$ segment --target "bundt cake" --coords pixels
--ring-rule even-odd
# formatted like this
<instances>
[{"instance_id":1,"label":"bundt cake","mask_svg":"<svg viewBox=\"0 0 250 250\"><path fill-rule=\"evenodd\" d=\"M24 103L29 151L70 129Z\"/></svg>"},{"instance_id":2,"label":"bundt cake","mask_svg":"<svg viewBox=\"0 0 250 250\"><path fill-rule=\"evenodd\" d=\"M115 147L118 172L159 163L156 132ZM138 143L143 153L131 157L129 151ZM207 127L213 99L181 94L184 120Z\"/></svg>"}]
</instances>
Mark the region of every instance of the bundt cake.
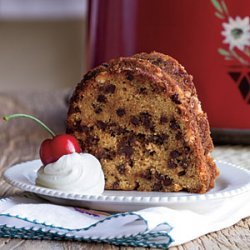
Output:
<instances>
[{"instance_id":1,"label":"bundt cake","mask_svg":"<svg viewBox=\"0 0 250 250\"><path fill-rule=\"evenodd\" d=\"M116 190L160 191L164 192L183 191L203 193L214 187L215 180L219 173L213 160L210 155L213 146L206 114L202 111L191 76L186 71L176 60L170 57L156 52L149 53L142 53L131 57L114 59L88 72L77 86L70 101L67 122L67 133L74 135L79 141L83 150L96 156L101 162L105 177L105 188Z\"/></svg>"}]
</instances>

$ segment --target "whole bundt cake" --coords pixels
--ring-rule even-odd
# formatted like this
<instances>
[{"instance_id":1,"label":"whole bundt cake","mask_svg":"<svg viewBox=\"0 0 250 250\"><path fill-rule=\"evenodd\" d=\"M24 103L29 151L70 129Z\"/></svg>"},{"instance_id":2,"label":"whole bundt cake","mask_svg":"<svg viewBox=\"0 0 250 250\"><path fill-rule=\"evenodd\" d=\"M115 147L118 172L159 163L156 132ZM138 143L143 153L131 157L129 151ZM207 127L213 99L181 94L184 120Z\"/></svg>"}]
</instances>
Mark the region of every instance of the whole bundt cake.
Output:
<instances>
[{"instance_id":1,"label":"whole bundt cake","mask_svg":"<svg viewBox=\"0 0 250 250\"><path fill-rule=\"evenodd\" d=\"M105 188L116 190L159 191L166 192L185 190L189 192L204 193L214 186L215 180L219 173L213 160L210 155L213 146L206 114L202 111L191 76L186 71L175 59L157 52L143 53L130 57L114 59L88 72L76 88L70 102L67 121L67 133L74 135L79 141L83 150L96 156L101 162L105 177Z\"/></svg>"}]
</instances>

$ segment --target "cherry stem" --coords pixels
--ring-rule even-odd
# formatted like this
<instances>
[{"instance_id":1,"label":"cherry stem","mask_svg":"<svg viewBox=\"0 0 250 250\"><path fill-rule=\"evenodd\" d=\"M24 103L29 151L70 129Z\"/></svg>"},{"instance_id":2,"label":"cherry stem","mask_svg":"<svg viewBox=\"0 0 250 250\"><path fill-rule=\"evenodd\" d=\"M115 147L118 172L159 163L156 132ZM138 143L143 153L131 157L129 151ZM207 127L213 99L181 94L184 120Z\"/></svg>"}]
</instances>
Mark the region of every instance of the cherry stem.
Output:
<instances>
[{"instance_id":1,"label":"cherry stem","mask_svg":"<svg viewBox=\"0 0 250 250\"><path fill-rule=\"evenodd\" d=\"M2 118L6 121L8 121L15 118L28 118L36 122L42 127L49 133L50 133L52 137L55 137L55 133L49 128L41 121L35 117L31 115L23 114L14 114L10 115L7 115Z\"/></svg>"}]
</instances>

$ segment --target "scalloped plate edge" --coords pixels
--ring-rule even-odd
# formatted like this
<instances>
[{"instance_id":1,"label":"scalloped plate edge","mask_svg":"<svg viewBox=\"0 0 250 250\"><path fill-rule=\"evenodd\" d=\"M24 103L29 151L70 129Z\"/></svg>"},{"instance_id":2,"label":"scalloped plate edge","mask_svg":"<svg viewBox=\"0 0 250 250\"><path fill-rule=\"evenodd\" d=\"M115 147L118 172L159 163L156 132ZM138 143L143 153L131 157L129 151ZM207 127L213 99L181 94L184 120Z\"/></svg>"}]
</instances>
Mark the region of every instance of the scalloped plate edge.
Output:
<instances>
[{"instance_id":1,"label":"scalloped plate edge","mask_svg":"<svg viewBox=\"0 0 250 250\"><path fill-rule=\"evenodd\" d=\"M34 185L22 183L22 182L14 180L9 176L9 172L14 170L12 168L19 168L24 165L31 164L36 164L39 160L33 160L13 165L11 167L4 171L3 176L4 180L8 183L15 187L25 191L31 192L36 194L48 196L56 198L81 201L103 202L107 202L124 203L122 202L131 203L141 203L150 202L151 204L160 203L168 203L187 202L191 202L227 198L238 195L250 190L250 171L237 165L224 161L216 160L217 163L225 164L242 171L249 175L249 182L241 187L228 191L222 191L217 193L207 194L196 194L192 195L180 196L166 196L162 197L158 196L133 196L111 195L84 195L72 193L69 193L57 190L40 187ZM121 193L123 191L117 191L117 192Z\"/></svg>"}]
</instances>

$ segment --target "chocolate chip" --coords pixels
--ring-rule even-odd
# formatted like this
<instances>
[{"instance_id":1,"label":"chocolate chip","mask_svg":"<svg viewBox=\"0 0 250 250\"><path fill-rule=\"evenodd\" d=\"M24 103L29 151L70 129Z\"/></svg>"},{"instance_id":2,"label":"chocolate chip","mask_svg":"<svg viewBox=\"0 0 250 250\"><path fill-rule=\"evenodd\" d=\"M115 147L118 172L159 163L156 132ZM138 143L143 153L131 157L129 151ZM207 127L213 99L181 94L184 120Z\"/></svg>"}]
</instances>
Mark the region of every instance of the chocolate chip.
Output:
<instances>
[{"instance_id":1,"label":"chocolate chip","mask_svg":"<svg viewBox=\"0 0 250 250\"><path fill-rule=\"evenodd\" d=\"M177 166L177 165L171 158L168 162L168 167L171 168L176 168Z\"/></svg>"},{"instance_id":2,"label":"chocolate chip","mask_svg":"<svg viewBox=\"0 0 250 250\"><path fill-rule=\"evenodd\" d=\"M97 145L97 144L99 140L99 138L94 136L89 135L86 139L86 143L89 145Z\"/></svg>"},{"instance_id":3,"label":"chocolate chip","mask_svg":"<svg viewBox=\"0 0 250 250\"><path fill-rule=\"evenodd\" d=\"M188 154L190 151L191 150L189 146L185 146L184 149L185 154Z\"/></svg>"},{"instance_id":4,"label":"chocolate chip","mask_svg":"<svg viewBox=\"0 0 250 250\"><path fill-rule=\"evenodd\" d=\"M103 159L112 160L115 156L115 152L107 148L106 149L105 147L99 155L99 159Z\"/></svg>"},{"instance_id":5,"label":"chocolate chip","mask_svg":"<svg viewBox=\"0 0 250 250\"><path fill-rule=\"evenodd\" d=\"M133 116L130 118L130 122L134 125L137 126L141 124L147 129L150 129L152 132L154 129L154 128L151 116L148 112L139 112L141 113L137 116L139 117Z\"/></svg>"},{"instance_id":6,"label":"chocolate chip","mask_svg":"<svg viewBox=\"0 0 250 250\"><path fill-rule=\"evenodd\" d=\"M119 145L131 145L131 143L135 141L135 138L132 137L134 137L133 132L131 135L130 133L125 135L123 136L125 137L122 137L119 143Z\"/></svg>"},{"instance_id":7,"label":"chocolate chip","mask_svg":"<svg viewBox=\"0 0 250 250\"><path fill-rule=\"evenodd\" d=\"M181 140L182 138L182 133L180 131L176 133L178 134L175 135L176 140Z\"/></svg>"},{"instance_id":8,"label":"chocolate chip","mask_svg":"<svg viewBox=\"0 0 250 250\"><path fill-rule=\"evenodd\" d=\"M104 93L107 94L113 94L115 92L116 86L113 84L110 84L106 85L103 89Z\"/></svg>"},{"instance_id":9,"label":"chocolate chip","mask_svg":"<svg viewBox=\"0 0 250 250\"><path fill-rule=\"evenodd\" d=\"M125 109L123 108L119 108L116 110L116 114L120 117L124 116L126 113Z\"/></svg>"},{"instance_id":10,"label":"chocolate chip","mask_svg":"<svg viewBox=\"0 0 250 250\"><path fill-rule=\"evenodd\" d=\"M133 167L134 166L134 162L131 158L128 163L130 167Z\"/></svg>"},{"instance_id":11,"label":"chocolate chip","mask_svg":"<svg viewBox=\"0 0 250 250\"><path fill-rule=\"evenodd\" d=\"M71 98L71 102L73 103L74 101L76 103L82 100L84 98L81 96L76 92Z\"/></svg>"},{"instance_id":12,"label":"chocolate chip","mask_svg":"<svg viewBox=\"0 0 250 250\"><path fill-rule=\"evenodd\" d=\"M106 103L107 99L104 95L98 95L97 100L98 102L102 103Z\"/></svg>"},{"instance_id":13,"label":"chocolate chip","mask_svg":"<svg viewBox=\"0 0 250 250\"><path fill-rule=\"evenodd\" d=\"M163 60L161 58L157 58L157 59L152 61L152 64L157 65L159 65L163 63Z\"/></svg>"},{"instance_id":14,"label":"chocolate chip","mask_svg":"<svg viewBox=\"0 0 250 250\"><path fill-rule=\"evenodd\" d=\"M153 135L150 137L149 138L149 142L151 142L157 145L163 145L166 140L167 142L168 136L167 134L160 134L158 135Z\"/></svg>"},{"instance_id":15,"label":"chocolate chip","mask_svg":"<svg viewBox=\"0 0 250 250\"><path fill-rule=\"evenodd\" d=\"M112 186L113 189L119 189L119 182L117 181L115 181Z\"/></svg>"},{"instance_id":16,"label":"chocolate chip","mask_svg":"<svg viewBox=\"0 0 250 250\"><path fill-rule=\"evenodd\" d=\"M133 116L132 116L130 120L130 121L133 125L138 126L140 123L139 119L137 117Z\"/></svg>"},{"instance_id":17,"label":"chocolate chip","mask_svg":"<svg viewBox=\"0 0 250 250\"><path fill-rule=\"evenodd\" d=\"M97 127L103 131L106 129L107 125L105 122L98 120L97 119L96 125L97 123Z\"/></svg>"},{"instance_id":18,"label":"chocolate chip","mask_svg":"<svg viewBox=\"0 0 250 250\"><path fill-rule=\"evenodd\" d=\"M82 149L86 152L86 146L85 141L83 141L80 139L78 140L81 148Z\"/></svg>"},{"instance_id":19,"label":"chocolate chip","mask_svg":"<svg viewBox=\"0 0 250 250\"><path fill-rule=\"evenodd\" d=\"M118 153L120 154L124 154L126 158L127 157L130 158L133 153L133 149L131 145L128 144L131 144L127 141L123 141L119 143L118 148Z\"/></svg>"},{"instance_id":20,"label":"chocolate chip","mask_svg":"<svg viewBox=\"0 0 250 250\"><path fill-rule=\"evenodd\" d=\"M162 179L163 181L164 176L158 172L156 170L155 175L155 177L156 179L161 181Z\"/></svg>"},{"instance_id":21,"label":"chocolate chip","mask_svg":"<svg viewBox=\"0 0 250 250\"><path fill-rule=\"evenodd\" d=\"M179 162L180 166L184 167L182 168L187 168L189 164L189 161L186 159L184 159Z\"/></svg>"},{"instance_id":22,"label":"chocolate chip","mask_svg":"<svg viewBox=\"0 0 250 250\"><path fill-rule=\"evenodd\" d=\"M144 112L140 112L139 116L141 120L141 121L146 120L150 120L151 119L151 115L146 111Z\"/></svg>"},{"instance_id":23,"label":"chocolate chip","mask_svg":"<svg viewBox=\"0 0 250 250\"><path fill-rule=\"evenodd\" d=\"M160 191L162 189L162 185L161 182L157 182L153 185L152 190L155 191Z\"/></svg>"},{"instance_id":24,"label":"chocolate chip","mask_svg":"<svg viewBox=\"0 0 250 250\"><path fill-rule=\"evenodd\" d=\"M121 164L116 167L119 173L123 175L124 173L125 175L126 168L124 164Z\"/></svg>"},{"instance_id":25,"label":"chocolate chip","mask_svg":"<svg viewBox=\"0 0 250 250\"><path fill-rule=\"evenodd\" d=\"M110 122L109 125L110 130L116 130L118 126L118 124L114 122Z\"/></svg>"},{"instance_id":26,"label":"chocolate chip","mask_svg":"<svg viewBox=\"0 0 250 250\"><path fill-rule=\"evenodd\" d=\"M136 136L135 138L134 133L131 133L128 137L127 135L127 139L126 139L129 145L133 145L131 144L134 143L136 139Z\"/></svg>"},{"instance_id":27,"label":"chocolate chip","mask_svg":"<svg viewBox=\"0 0 250 250\"><path fill-rule=\"evenodd\" d=\"M126 129L121 127L117 124L113 123L110 123L108 126L110 135L113 137L117 136L118 135L122 135L126 136L127 135L127 131ZM122 140L124 143L124 138Z\"/></svg>"},{"instance_id":28,"label":"chocolate chip","mask_svg":"<svg viewBox=\"0 0 250 250\"><path fill-rule=\"evenodd\" d=\"M152 174L150 170L151 169L146 169L145 171L141 173L141 177L145 179L150 180L152 179Z\"/></svg>"},{"instance_id":29,"label":"chocolate chip","mask_svg":"<svg viewBox=\"0 0 250 250\"><path fill-rule=\"evenodd\" d=\"M156 171L155 176L159 183L160 181L164 186L168 186L172 184L173 180L167 175L165 175L161 174L157 172Z\"/></svg>"},{"instance_id":30,"label":"chocolate chip","mask_svg":"<svg viewBox=\"0 0 250 250\"><path fill-rule=\"evenodd\" d=\"M111 137L116 137L117 133L116 133L113 131L110 132Z\"/></svg>"},{"instance_id":31,"label":"chocolate chip","mask_svg":"<svg viewBox=\"0 0 250 250\"><path fill-rule=\"evenodd\" d=\"M139 119L143 126L147 129L152 129L153 127L152 121L151 119L151 115L147 112L141 112L139 115Z\"/></svg>"},{"instance_id":32,"label":"chocolate chip","mask_svg":"<svg viewBox=\"0 0 250 250\"><path fill-rule=\"evenodd\" d=\"M183 176L187 173L185 172L187 171L183 170L179 172L178 175L179 176Z\"/></svg>"},{"instance_id":33,"label":"chocolate chip","mask_svg":"<svg viewBox=\"0 0 250 250\"><path fill-rule=\"evenodd\" d=\"M140 87L138 92L140 93L138 94L146 94L147 92L146 88L144 87Z\"/></svg>"},{"instance_id":34,"label":"chocolate chip","mask_svg":"<svg viewBox=\"0 0 250 250\"><path fill-rule=\"evenodd\" d=\"M173 180L168 176L166 175L164 176L162 181L164 186L168 186L172 184Z\"/></svg>"},{"instance_id":35,"label":"chocolate chip","mask_svg":"<svg viewBox=\"0 0 250 250\"><path fill-rule=\"evenodd\" d=\"M126 77L127 80L132 81L134 78L133 74L131 72L127 72Z\"/></svg>"},{"instance_id":36,"label":"chocolate chip","mask_svg":"<svg viewBox=\"0 0 250 250\"><path fill-rule=\"evenodd\" d=\"M180 129L180 127L176 120L174 119L171 120L169 125L171 129L175 130Z\"/></svg>"},{"instance_id":37,"label":"chocolate chip","mask_svg":"<svg viewBox=\"0 0 250 250\"><path fill-rule=\"evenodd\" d=\"M160 118L160 124L164 124L168 122L168 120L166 116L164 115L163 114Z\"/></svg>"},{"instance_id":38,"label":"chocolate chip","mask_svg":"<svg viewBox=\"0 0 250 250\"><path fill-rule=\"evenodd\" d=\"M81 129L81 120L77 120L73 123L73 128L74 126L75 130L80 131Z\"/></svg>"},{"instance_id":39,"label":"chocolate chip","mask_svg":"<svg viewBox=\"0 0 250 250\"><path fill-rule=\"evenodd\" d=\"M90 131L90 128L89 127L85 125L81 125L79 128L79 132L81 132L85 133Z\"/></svg>"},{"instance_id":40,"label":"chocolate chip","mask_svg":"<svg viewBox=\"0 0 250 250\"><path fill-rule=\"evenodd\" d=\"M100 114L102 112L102 108L99 106L93 103L92 102L92 106L94 110L94 111L96 114Z\"/></svg>"},{"instance_id":41,"label":"chocolate chip","mask_svg":"<svg viewBox=\"0 0 250 250\"><path fill-rule=\"evenodd\" d=\"M96 114L100 114L102 112L102 108L98 107L94 109L94 110Z\"/></svg>"},{"instance_id":42,"label":"chocolate chip","mask_svg":"<svg viewBox=\"0 0 250 250\"><path fill-rule=\"evenodd\" d=\"M183 112L181 108L177 107L176 108L176 112L180 115L182 115Z\"/></svg>"},{"instance_id":43,"label":"chocolate chip","mask_svg":"<svg viewBox=\"0 0 250 250\"><path fill-rule=\"evenodd\" d=\"M77 113L81 113L81 111L79 107L77 105L74 109L75 112Z\"/></svg>"},{"instance_id":44,"label":"chocolate chip","mask_svg":"<svg viewBox=\"0 0 250 250\"><path fill-rule=\"evenodd\" d=\"M144 141L145 139L145 134L142 134L140 133L135 136L139 139L137 140Z\"/></svg>"},{"instance_id":45,"label":"chocolate chip","mask_svg":"<svg viewBox=\"0 0 250 250\"><path fill-rule=\"evenodd\" d=\"M175 150L174 150L170 152L170 156L173 160L174 159L178 158L181 154L179 151Z\"/></svg>"},{"instance_id":46,"label":"chocolate chip","mask_svg":"<svg viewBox=\"0 0 250 250\"><path fill-rule=\"evenodd\" d=\"M116 130L116 134L119 135L124 134L128 131L126 129L121 127L117 127Z\"/></svg>"},{"instance_id":47,"label":"chocolate chip","mask_svg":"<svg viewBox=\"0 0 250 250\"><path fill-rule=\"evenodd\" d=\"M95 77L100 73L100 69L98 67L97 69L93 69L95 70L90 71L85 75L83 80L85 81L89 80L94 77Z\"/></svg>"},{"instance_id":48,"label":"chocolate chip","mask_svg":"<svg viewBox=\"0 0 250 250\"><path fill-rule=\"evenodd\" d=\"M138 190L140 186L139 182L135 182L135 185L134 190Z\"/></svg>"},{"instance_id":49,"label":"chocolate chip","mask_svg":"<svg viewBox=\"0 0 250 250\"><path fill-rule=\"evenodd\" d=\"M125 154L126 157L131 157L131 156L133 153L133 148L130 146L126 146L124 147L123 147L121 152L124 154Z\"/></svg>"},{"instance_id":50,"label":"chocolate chip","mask_svg":"<svg viewBox=\"0 0 250 250\"><path fill-rule=\"evenodd\" d=\"M181 104L181 102L180 102L178 93L177 93L173 95L172 94L171 99L172 101L177 104Z\"/></svg>"}]
</instances>

